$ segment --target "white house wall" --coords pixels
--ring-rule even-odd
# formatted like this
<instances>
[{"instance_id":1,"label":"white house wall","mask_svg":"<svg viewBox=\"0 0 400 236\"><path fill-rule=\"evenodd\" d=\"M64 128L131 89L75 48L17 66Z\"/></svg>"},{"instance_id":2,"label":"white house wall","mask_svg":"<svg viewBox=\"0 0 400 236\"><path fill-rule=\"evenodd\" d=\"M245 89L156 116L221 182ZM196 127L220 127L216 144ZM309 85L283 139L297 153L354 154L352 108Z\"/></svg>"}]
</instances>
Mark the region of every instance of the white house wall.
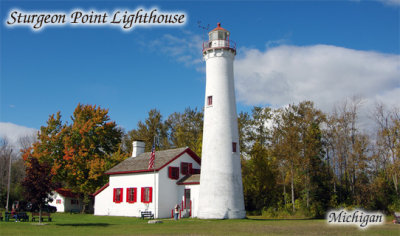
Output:
<instances>
[{"instance_id":1,"label":"white house wall","mask_svg":"<svg viewBox=\"0 0 400 236\"><path fill-rule=\"evenodd\" d=\"M183 199L185 186L176 184L177 180L170 179L168 175L168 167L172 166L173 167L179 167L179 180L185 176L181 174L180 166L182 162L192 163L192 168L196 169L200 169L200 165L196 162L189 155L185 153L179 158L170 163L167 167L166 167L159 171L160 177L160 183L158 195L160 212L160 218L164 218L171 217L171 211L176 204L181 204Z\"/></svg>"},{"instance_id":2,"label":"white house wall","mask_svg":"<svg viewBox=\"0 0 400 236\"><path fill-rule=\"evenodd\" d=\"M57 193L56 193L51 196L51 198L54 200L48 203L51 206L53 206L57 208L57 212L64 212L65 210L64 204L65 200L65 198L61 195ZM57 200L61 200L61 204L56 204Z\"/></svg>"},{"instance_id":3,"label":"white house wall","mask_svg":"<svg viewBox=\"0 0 400 236\"><path fill-rule=\"evenodd\" d=\"M55 194L51 196L53 199L53 201L48 204L57 208L57 212L68 212L72 210L81 210L83 206L81 200L73 198L65 197L60 194L56 192ZM71 200L78 200L78 204L71 204ZM61 203L57 204L57 200L61 200Z\"/></svg>"},{"instance_id":4,"label":"white house wall","mask_svg":"<svg viewBox=\"0 0 400 236\"><path fill-rule=\"evenodd\" d=\"M155 212L155 218L167 218L171 217L171 210L174 208L175 204L180 204L184 193L185 186L176 184L177 180L170 179L168 175L168 166L180 167L181 162L185 162L192 163L192 168L200 169L200 165L196 162L186 153L185 153L155 174L156 188L154 188L154 173L150 172L146 172L110 175L109 182L109 186L95 196L94 215L126 216L141 217L140 211L151 210L149 211ZM146 204L141 202L141 187L153 187L153 198L152 203ZM137 201L134 203L128 203L126 199L126 194L127 188L137 188ZM113 188L123 188L123 201L119 203L113 202ZM197 198L198 190L190 194L196 198ZM179 179L183 177L180 169L180 175ZM157 206L155 210L154 202L156 202ZM157 162L157 152L155 161Z\"/></svg>"},{"instance_id":5,"label":"white house wall","mask_svg":"<svg viewBox=\"0 0 400 236\"><path fill-rule=\"evenodd\" d=\"M198 184L194 185L185 185L184 188L186 189L190 189L191 191L191 201L192 207L191 205L192 211L191 217L197 217L198 215L198 205L199 193L199 189L200 185ZM183 196L183 193L182 194ZM183 201L183 198L182 199Z\"/></svg>"},{"instance_id":6,"label":"white house wall","mask_svg":"<svg viewBox=\"0 0 400 236\"><path fill-rule=\"evenodd\" d=\"M110 215L110 208L113 207L113 191L111 187L109 186L95 196L94 211L94 215Z\"/></svg>"}]
</instances>

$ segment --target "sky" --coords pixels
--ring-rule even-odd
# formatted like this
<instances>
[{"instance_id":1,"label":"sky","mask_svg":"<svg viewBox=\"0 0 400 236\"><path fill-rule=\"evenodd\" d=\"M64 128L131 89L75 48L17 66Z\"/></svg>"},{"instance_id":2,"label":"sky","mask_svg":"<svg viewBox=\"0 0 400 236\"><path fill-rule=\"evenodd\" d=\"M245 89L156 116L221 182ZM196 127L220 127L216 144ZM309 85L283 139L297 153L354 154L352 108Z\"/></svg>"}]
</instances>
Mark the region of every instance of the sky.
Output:
<instances>
[{"instance_id":1,"label":"sky","mask_svg":"<svg viewBox=\"0 0 400 236\"><path fill-rule=\"evenodd\" d=\"M400 104L400 0L362 1L181 1L55 1L0 1L0 136L15 142L21 136L34 132L44 125L50 115L60 111L64 121L70 122L70 118L78 103L96 105L109 110L110 118L126 131L136 128L137 122L145 119L149 110L157 108L166 119L172 112L183 112L186 107L203 109L205 86L205 63L202 59L202 42L207 40L207 32L216 27L218 22L231 33L230 39L236 42L237 54L234 65L236 97L238 111L250 112L253 106L268 106L276 108L306 100L312 100L318 108L330 113L335 105L356 95L363 99L364 114L370 113L374 103L381 102L390 107ZM139 8L149 10L156 9L160 12L180 12L185 14L185 24L171 27L163 26L135 26L130 30L104 25L96 27L65 25L34 30L30 27L10 27L6 24L12 10L28 12L70 12L76 9L101 12L132 11Z\"/></svg>"}]
</instances>

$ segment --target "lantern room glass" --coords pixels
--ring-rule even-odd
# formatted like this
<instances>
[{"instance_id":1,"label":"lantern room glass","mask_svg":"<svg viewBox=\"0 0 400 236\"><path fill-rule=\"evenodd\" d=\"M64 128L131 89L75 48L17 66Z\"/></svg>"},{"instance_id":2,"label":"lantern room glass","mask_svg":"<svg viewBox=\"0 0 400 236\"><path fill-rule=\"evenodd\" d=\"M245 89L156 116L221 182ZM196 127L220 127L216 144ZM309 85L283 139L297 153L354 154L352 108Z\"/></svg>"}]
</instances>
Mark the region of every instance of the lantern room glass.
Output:
<instances>
[{"instance_id":1,"label":"lantern room glass","mask_svg":"<svg viewBox=\"0 0 400 236\"><path fill-rule=\"evenodd\" d=\"M209 39L210 37L210 41L217 40L227 40L228 34L228 33L229 32L220 30L216 30L211 32L210 31Z\"/></svg>"}]
</instances>

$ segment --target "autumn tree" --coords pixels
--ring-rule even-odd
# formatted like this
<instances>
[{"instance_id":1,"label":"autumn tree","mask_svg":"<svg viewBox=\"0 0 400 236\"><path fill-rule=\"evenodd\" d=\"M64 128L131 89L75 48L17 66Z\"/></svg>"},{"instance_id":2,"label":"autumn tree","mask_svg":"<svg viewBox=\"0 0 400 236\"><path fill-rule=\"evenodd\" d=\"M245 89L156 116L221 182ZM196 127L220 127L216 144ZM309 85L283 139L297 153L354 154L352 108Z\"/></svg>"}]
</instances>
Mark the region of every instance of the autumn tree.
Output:
<instances>
[{"instance_id":1,"label":"autumn tree","mask_svg":"<svg viewBox=\"0 0 400 236\"><path fill-rule=\"evenodd\" d=\"M84 196L83 201L86 206L90 202L89 195L95 192L99 187L106 183L108 177L102 174L110 167L109 163L116 164L122 160L120 156L112 155L118 150L122 135L122 131L117 126L115 122L111 121L108 115L108 110L100 107L89 105L83 105L79 104L75 110L72 117L72 124L66 127L63 131L64 134L63 139L63 157L61 161L56 160L54 164L59 165L63 167L63 175L68 187Z\"/></svg>"},{"instance_id":2,"label":"autumn tree","mask_svg":"<svg viewBox=\"0 0 400 236\"><path fill-rule=\"evenodd\" d=\"M22 184L25 189L25 198L29 201L34 205L38 206L39 210L39 223L41 223L42 217L42 209L45 204L53 200L49 196L52 190L59 186L53 182L53 175L51 171L51 166L46 162L41 162L36 158L29 155L29 152L26 152L23 158L24 158L26 166L26 176L23 181Z\"/></svg>"},{"instance_id":3,"label":"autumn tree","mask_svg":"<svg viewBox=\"0 0 400 236\"><path fill-rule=\"evenodd\" d=\"M93 193L99 188L106 183L108 179L103 173L109 168L123 160L126 156L119 148L121 143L122 131L117 127L116 123L110 120L107 109L91 105L84 105L78 104L71 118L72 120L71 125L63 124L60 112L50 116L46 126L42 126L38 135L38 141L34 143L32 148L24 149L24 154L32 157L49 166L55 182L62 183L64 187L68 188L82 196L85 205L83 211L89 201L89 195Z\"/></svg>"}]
</instances>

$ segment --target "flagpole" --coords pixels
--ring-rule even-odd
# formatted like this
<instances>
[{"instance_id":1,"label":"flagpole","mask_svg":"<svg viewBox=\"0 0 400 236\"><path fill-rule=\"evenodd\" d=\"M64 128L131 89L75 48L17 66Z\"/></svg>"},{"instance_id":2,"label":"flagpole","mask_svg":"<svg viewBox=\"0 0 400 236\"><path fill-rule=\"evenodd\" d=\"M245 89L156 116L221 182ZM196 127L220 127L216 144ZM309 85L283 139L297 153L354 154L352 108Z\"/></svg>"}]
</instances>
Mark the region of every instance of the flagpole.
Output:
<instances>
[{"instance_id":1,"label":"flagpole","mask_svg":"<svg viewBox=\"0 0 400 236\"><path fill-rule=\"evenodd\" d=\"M156 211L156 195L157 197L156 192L156 174L155 161L155 157L154 158L153 170L154 172L154 195L153 193L154 197L154 212L155 218L158 218L158 213ZM156 136L155 134L153 142L154 148L154 157L155 155L156 145Z\"/></svg>"}]
</instances>

